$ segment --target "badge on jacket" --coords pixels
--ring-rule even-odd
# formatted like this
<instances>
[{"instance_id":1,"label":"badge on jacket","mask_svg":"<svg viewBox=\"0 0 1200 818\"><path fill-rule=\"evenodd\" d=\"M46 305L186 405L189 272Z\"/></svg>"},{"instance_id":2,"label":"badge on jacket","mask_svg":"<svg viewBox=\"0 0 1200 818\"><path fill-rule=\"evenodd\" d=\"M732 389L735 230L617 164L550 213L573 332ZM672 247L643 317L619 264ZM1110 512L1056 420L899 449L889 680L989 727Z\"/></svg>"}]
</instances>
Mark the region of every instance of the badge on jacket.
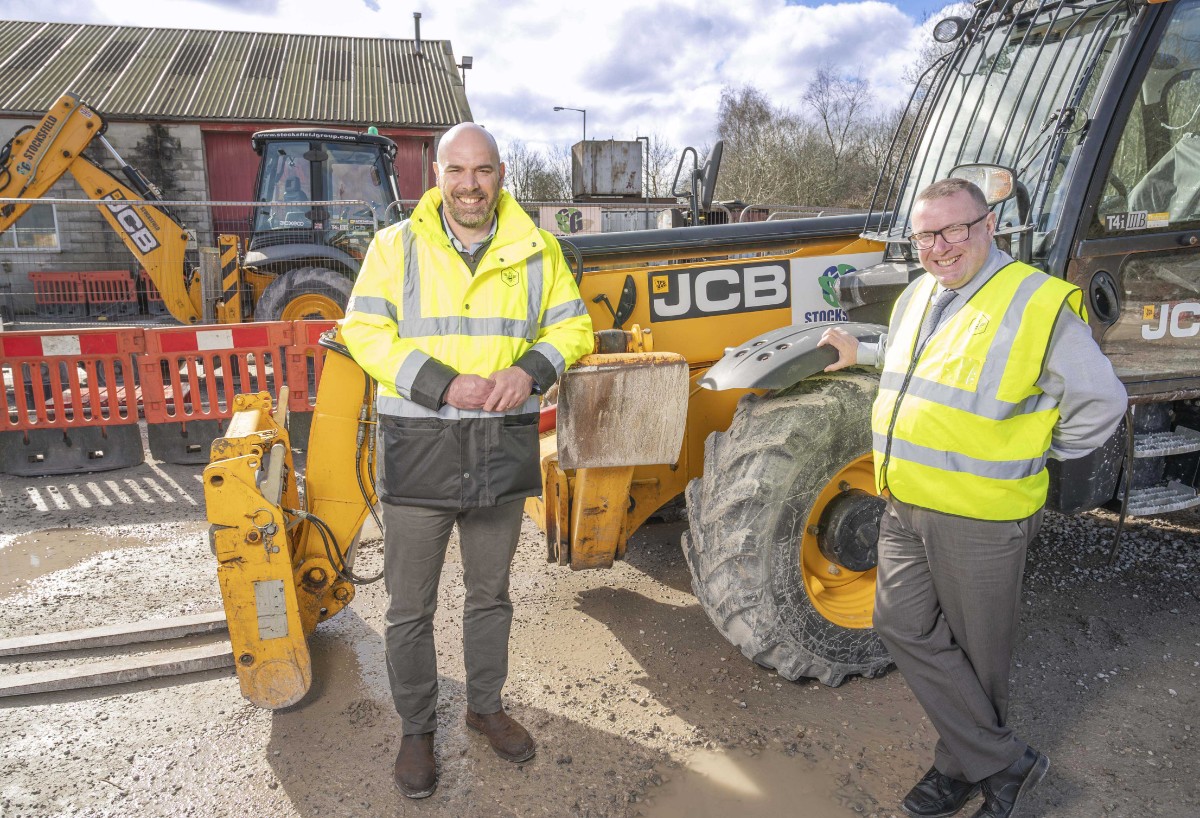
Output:
<instances>
[{"instance_id":1,"label":"badge on jacket","mask_svg":"<svg viewBox=\"0 0 1200 818\"><path fill-rule=\"evenodd\" d=\"M516 285L519 279L519 275L515 268L504 268L501 273L501 280L507 285L511 287Z\"/></svg>"}]
</instances>

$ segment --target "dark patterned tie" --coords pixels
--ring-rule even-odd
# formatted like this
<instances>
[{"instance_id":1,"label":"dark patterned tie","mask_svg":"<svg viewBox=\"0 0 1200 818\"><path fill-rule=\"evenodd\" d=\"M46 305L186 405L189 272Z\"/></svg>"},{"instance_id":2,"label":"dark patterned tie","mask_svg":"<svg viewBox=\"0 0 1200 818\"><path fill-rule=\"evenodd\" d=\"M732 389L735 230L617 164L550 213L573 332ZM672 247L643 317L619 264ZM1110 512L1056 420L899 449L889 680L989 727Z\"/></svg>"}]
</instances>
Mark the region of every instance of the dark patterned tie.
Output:
<instances>
[{"instance_id":1,"label":"dark patterned tie","mask_svg":"<svg viewBox=\"0 0 1200 818\"><path fill-rule=\"evenodd\" d=\"M933 298L922 323L914 350L914 357L918 354L936 327L941 316L946 308L958 293L954 290L947 289L940 292Z\"/></svg>"}]
</instances>

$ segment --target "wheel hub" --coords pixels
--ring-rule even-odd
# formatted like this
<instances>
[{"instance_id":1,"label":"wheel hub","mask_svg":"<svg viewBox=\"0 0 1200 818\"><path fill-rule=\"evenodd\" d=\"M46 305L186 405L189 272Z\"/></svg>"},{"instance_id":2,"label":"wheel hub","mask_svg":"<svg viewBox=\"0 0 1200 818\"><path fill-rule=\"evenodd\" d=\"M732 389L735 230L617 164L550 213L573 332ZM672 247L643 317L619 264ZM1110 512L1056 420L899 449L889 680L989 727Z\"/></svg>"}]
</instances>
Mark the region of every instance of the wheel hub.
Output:
<instances>
[{"instance_id":1,"label":"wheel hub","mask_svg":"<svg viewBox=\"0 0 1200 818\"><path fill-rule=\"evenodd\" d=\"M848 488L832 498L821 515L817 538L820 553L830 562L852 571L862 572L877 566L877 544L880 520L886 504L883 498L856 488Z\"/></svg>"}]
</instances>

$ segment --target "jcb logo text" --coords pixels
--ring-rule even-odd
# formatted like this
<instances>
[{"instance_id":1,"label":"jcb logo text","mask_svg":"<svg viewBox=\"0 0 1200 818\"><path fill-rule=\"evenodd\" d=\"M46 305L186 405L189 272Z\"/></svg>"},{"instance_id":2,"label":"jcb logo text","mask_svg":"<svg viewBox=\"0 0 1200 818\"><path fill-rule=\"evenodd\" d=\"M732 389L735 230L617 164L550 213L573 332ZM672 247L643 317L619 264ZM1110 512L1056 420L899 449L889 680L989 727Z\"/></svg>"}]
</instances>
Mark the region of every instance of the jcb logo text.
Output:
<instances>
[{"instance_id":1,"label":"jcb logo text","mask_svg":"<svg viewBox=\"0 0 1200 818\"><path fill-rule=\"evenodd\" d=\"M141 253L146 254L151 252L159 247L160 243L133 207L129 204L124 202L120 193L115 191L102 198L118 203L106 206L115 220L127 234Z\"/></svg>"},{"instance_id":2,"label":"jcb logo text","mask_svg":"<svg viewBox=\"0 0 1200 818\"><path fill-rule=\"evenodd\" d=\"M1146 305L1143 310L1143 320L1152 320L1157 315L1158 320L1156 327L1144 322L1141 327L1143 340L1157 340L1169 335L1178 338L1192 337L1200 333L1200 302L1182 302L1177 304Z\"/></svg>"},{"instance_id":3,"label":"jcb logo text","mask_svg":"<svg viewBox=\"0 0 1200 818\"><path fill-rule=\"evenodd\" d=\"M651 315L654 321L676 320L706 316L748 312L789 307L791 302L787 268L779 263L757 266L733 265L710 269L655 272L650 275Z\"/></svg>"}]
</instances>

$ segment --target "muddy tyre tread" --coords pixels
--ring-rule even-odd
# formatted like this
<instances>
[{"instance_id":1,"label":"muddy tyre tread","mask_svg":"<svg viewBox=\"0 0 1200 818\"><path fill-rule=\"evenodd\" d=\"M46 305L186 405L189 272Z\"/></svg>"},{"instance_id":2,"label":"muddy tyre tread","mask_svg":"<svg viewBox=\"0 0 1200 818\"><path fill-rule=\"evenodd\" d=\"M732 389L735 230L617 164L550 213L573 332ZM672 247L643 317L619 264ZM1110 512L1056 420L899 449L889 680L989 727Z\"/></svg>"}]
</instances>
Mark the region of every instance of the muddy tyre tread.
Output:
<instances>
[{"instance_id":1,"label":"muddy tyre tread","mask_svg":"<svg viewBox=\"0 0 1200 818\"><path fill-rule=\"evenodd\" d=\"M316 294L324 295L340 305L344 314L353 286L352 280L339 271L319 266L296 267L279 276L265 287L255 307L254 315L255 321L274 321L281 320L290 302L299 295Z\"/></svg>"},{"instance_id":2,"label":"muddy tyre tread","mask_svg":"<svg viewBox=\"0 0 1200 818\"><path fill-rule=\"evenodd\" d=\"M854 372L811 378L787 390L762 396L748 395L739 402L728 431L714 433L706 440L704 476L690 481L686 491L690 528L682 540L695 594L716 628L748 658L792 681L807 676L836 687L849 675L876 676L887 670L891 660L874 631L844 628L826 620L813 606L804 589L794 542L800 527L829 479L850 461L870 451L869 408L879 382L870 374Z\"/></svg>"}]
</instances>

